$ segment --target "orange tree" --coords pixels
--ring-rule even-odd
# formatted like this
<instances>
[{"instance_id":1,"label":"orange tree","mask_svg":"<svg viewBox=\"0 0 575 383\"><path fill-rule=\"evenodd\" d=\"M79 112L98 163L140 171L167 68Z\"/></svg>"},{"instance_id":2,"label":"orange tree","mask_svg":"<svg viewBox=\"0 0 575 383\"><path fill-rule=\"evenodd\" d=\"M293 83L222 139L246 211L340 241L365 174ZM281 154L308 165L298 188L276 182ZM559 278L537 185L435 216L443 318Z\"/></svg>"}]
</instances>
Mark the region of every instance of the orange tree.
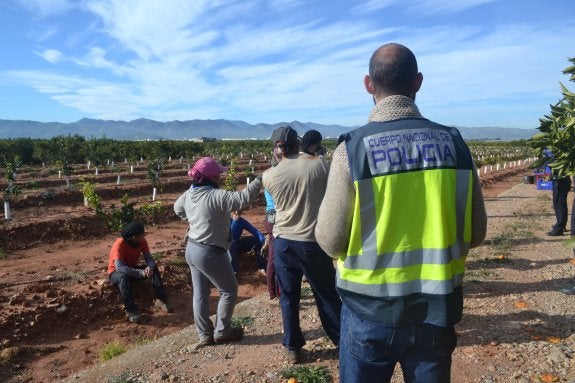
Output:
<instances>
[{"instance_id":1,"label":"orange tree","mask_svg":"<svg viewBox=\"0 0 575 383\"><path fill-rule=\"evenodd\" d=\"M549 161L548 165L554 170L559 178L569 175L575 175L575 93L571 92L560 82L563 97L559 102L551 106L551 113L540 119L539 134L535 135L530 141L540 159L534 163L532 167L537 167ZM575 81L575 58L568 59L572 65L565 69L562 73L570 75L569 81ZM544 152L546 148L553 154L553 158L549 159Z\"/></svg>"}]
</instances>

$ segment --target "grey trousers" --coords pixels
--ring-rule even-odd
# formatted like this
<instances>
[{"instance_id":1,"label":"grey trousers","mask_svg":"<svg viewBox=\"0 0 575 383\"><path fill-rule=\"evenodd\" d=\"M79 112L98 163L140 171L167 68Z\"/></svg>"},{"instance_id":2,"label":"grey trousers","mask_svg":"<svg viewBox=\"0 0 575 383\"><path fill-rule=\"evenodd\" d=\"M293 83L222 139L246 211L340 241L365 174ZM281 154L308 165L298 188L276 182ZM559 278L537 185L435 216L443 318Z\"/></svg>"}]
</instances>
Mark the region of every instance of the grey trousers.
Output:
<instances>
[{"instance_id":1,"label":"grey trousers","mask_svg":"<svg viewBox=\"0 0 575 383\"><path fill-rule=\"evenodd\" d=\"M219 247L204 245L188 239L186 248L185 257L191 272L193 292L193 314L200 341L204 341L214 337L219 338L227 336L232 331L231 321L236 301L238 289L237 281L225 249ZM220 296L217 307L215 328L209 317L209 307L210 289L212 285L218 289Z\"/></svg>"}]
</instances>

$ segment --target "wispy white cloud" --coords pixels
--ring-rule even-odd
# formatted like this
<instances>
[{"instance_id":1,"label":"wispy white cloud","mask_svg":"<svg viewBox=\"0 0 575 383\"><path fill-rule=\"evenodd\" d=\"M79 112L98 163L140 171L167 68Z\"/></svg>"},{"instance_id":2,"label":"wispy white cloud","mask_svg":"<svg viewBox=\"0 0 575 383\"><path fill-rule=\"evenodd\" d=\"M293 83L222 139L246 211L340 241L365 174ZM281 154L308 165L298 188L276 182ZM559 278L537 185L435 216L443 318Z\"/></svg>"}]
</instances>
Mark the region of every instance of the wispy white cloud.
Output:
<instances>
[{"instance_id":1,"label":"wispy white cloud","mask_svg":"<svg viewBox=\"0 0 575 383\"><path fill-rule=\"evenodd\" d=\"M401 0L367 0L369 1L360 2L351 9L355 13L368 13L381 10L389 7L394 5L401 4Z\"/></svg>"},{"instance_id":2,"label":"wispy white cloud","mask_svg":"<svg viewBox=\"0 0 575 383\"><path fill-rule=\"evenodd\" d=\"M160 2L153 0L109 0L105 1L89 1L86 8L101 18L103 25L103 32L119 42L126 50L134 52L141 60L161 59L164 55L187 51L196 47L209 43L216 37L214 31L206 33L197 28L193 28L193 23L201 23L198 19L211 9L208 3L215 7L216 2L177 0L166 2Z\"/></svg>"},{"instance_id":3,"label":"wispy white cloud","mask_svg":"<svg viewBox=\"0 0 575 383\"><path fill-rule=\"evenodd\" d=\"M417 0L409 3L409 9L412 11L418 11L425 14L435 14L439 13L444 14L452 14L483 5L502 0L452 0L448 1L440 0Z\"/></svg>"},{"instance_id":4,"label":"wispy white cloud","mask_svg":"<svg viewBox=\"0 0 575 383\"><path fill-rule=\"evenodd\" d=\"M513 126L512 121L520 119L524 121L520 127L536 126L539 118L548 110L548 105L559 98L558 81L561 77L561 70L569 64L560 52L566 52L575 33L575 27L559 30L521 25L507 25L486 33L471 36L468 40L447 39L443 44L423 49L418 58L420 67L424 74L424 83L419 96L420 103L426 107L431 117L442 115L444 119L453 124L480 118L495 126L497 118L507 120L509 126Z\"/></svg>"},{"instance_id":5,"label":"wispy white cloud","mask_svg":"<svg viewBox=\"0 0 575 383\"><path fill-rule=\"evenodd\" d=\"M33 52L36 54L41 57L45 60L53 64L62 61L64 58L63 54L59 51L54 49L47 49L40 52Z\"/></svg>"},{"instance_id":6,"label":"wispy white cloud","mask_svg":"<svg viewBox=\"0 0 575 383\"><path fill-rule=\"evenodd\" d=\"M98 86L90 83L90 86L77 89L75 94L60 94L52 96L53 99L66 106L80 110L90 115L94 115L102 119L126 119L126 117L133 117L141 114L142 104L142 99L126 88L115 84ZM100 102L94 102L99 98Z\"/></svg>"},{"instance_id":7,"label":"wispy white cloud","mask_svg":"<svg viewBox=\"0 0 575 383\"><path fill-rule=\"evenodd\" d=\"M501 0L452 0L448 1L442 0L412 0L408 2L397 0L370 0L361 2L354 7L352 11L359 13L368 13L382 10L393 6L404 9L406 13L431 15L434 14L451 14Z\"/></svg>"},{"instance_id":8,"label":"wispy white cloud","mask_svg":"<svg viewBox=\"0 0 575 383\"><path fill-rule=\"evenodd\" d=\"M13 71L0 73L0 81L20 82L64 105L96 118L129 119L144 117L164 120L198 118L227 118L258 122L290 121L295 119L331 123L354 124L365 121L372 100L363 88L362 79L367 70L370 54L382 43L396 41L409 46L416 54L425 79L418 100L423 112L434 118L462 121L470 110L488 115L489 108L500 113L499 100L510 99L516 110L524 111L523 105L536 105L535 95L558 95L557 78L567 62L562 58L575 35L575 27L523 24L485 25L476 23L467 25L455 19L452 24L411 24L392 17L409 10L398 0L350 2L338 9L343 15L334 16L328 11L307 14L312 3L304 0L276 0L272 3L261 0L239 1L176 0L165 2L150 0L87 0L81 3L87 22L80 28L45 39L35 54L53 64L50 71ZM495 0L464 0L445 3L438 0L419 0L410 3L419 14L439 12L446 15L486 4ZM385 13L385 22L376 16ZM61 2L61 9L71 2ZM354 17L344 17L354 11Z\"/></svg>"},{"instance_id":9,"label":"wispy white cloud","mask_svg":"<svg viewBox=\"0 0 575 383\"><path fill-rule=\"evenodd\" d=\"M90 86L95 81L91 80L86 80L79 77L57 74L45 71L14 70L4 72L0 78L15 80L20 81L25 84L40 92L50 94L58 94L72 92L79 88Z\"/></svg>"},{"instance_id":10,"label":"wispy white cloud","mask_svg":"<svg viewBox=\"0 0 575 383\"><path fill-rule=\"evenodd\" d=\"M97 47L91 47L85 55L73 59L73 62L85 68L102 69L106 69L110 70L115 74L119 76L125 75L127 70L124 66L113 61L106 59L107 52L103 48Z\"/></svg>"},{"instance_id":11,"label":"wispy white cloud","mask_svg":"<svg viewBox=\"0 0 575 383\"><path fill-rule=\"evenodd\" d=\"M35 15L35 17L42 19L48 17L65 13L77 6L77 3L72 0L17 0L23 7Z\"/></svg>"},{"instance_id":12,"label":"wispy white cloud","mask_svg":"<svg viewBox=\"0 0 575 383\"><path fill-rule=\"evenodd\" d=\"M57 35L58 29L56 26L47 24L39 23L35 23L28 32L28 37L32 40L41 43L46 41Z\"/></svg>"}]
</instances>

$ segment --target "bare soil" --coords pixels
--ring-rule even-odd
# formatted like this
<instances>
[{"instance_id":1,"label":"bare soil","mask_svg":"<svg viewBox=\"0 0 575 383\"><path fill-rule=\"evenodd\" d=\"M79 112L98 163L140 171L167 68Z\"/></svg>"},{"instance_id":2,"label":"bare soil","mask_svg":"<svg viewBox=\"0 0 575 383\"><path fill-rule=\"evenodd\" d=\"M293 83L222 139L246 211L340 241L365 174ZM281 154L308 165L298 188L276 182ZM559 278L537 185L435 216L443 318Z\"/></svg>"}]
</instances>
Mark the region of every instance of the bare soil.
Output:
<instances>
[{"instance_id":1,"label":"bare soil","mask_svg":"<svg viewBox=\"0 0 575 383\"><path fill-rule=\"evenodd\" d=\"M143 282L136 290L136 303L144 315L144 322L137 326L127 321L116 288L108 283L106 270L109 249L116 237L112 234L91 240L61 242L9 253L6 259L2 260L0 300L2 311L0 318L0 337L3 350L12 350L19 355L1 367L0 381L50 382L99 362L99 354L105 344L115 341L130 345L156 339L179 330L193 323L191 282L184 256L183 237L185 233L185 222L178 221L147 228L151 252L162 255L158 263L174 312L166 314L153 306L154 295L150 285ZM243 301L266 291L265 277L257 273L255 259L251 254L243 254L240 259L240 271L237 276L239 284L238 300ZM213 309L218 294L214 291L212 301Z\"/></svg>"},{"instance_id":2,"label":"bare soil","mask_svg":"<svg viewBox=\"0 0 575 383\"><path fill-rule=\"evenodd\" d=\"M212 347L198 350L190 348L195 338L192 322L192 296L188 270L183 255L183 239L187 224L167 215L161 224L147 227L147 236L152 252L159 254L159 264L174 310L171 314L154 309L152 289L144 283L137 291L137 303L145 315L144 323L136 325L126 321L116 289L106 282L107 253L116 237L94 223L93 218L75 198L73 203L54 204L54 212L47 216L44 209L23 209L15 214L19 218L0 227L5 255L0 261L0 382L50 382L69 377L70 381L107 381L111 375L129 374L133 381L231 381L279 381L277 368L285 365L281 344L281 317L277 300L270 301L266 294L265 277L257 273L254 256L246 253L241 258L238 276L240 301L251 300L238 305L236 315L254 318L256 323L246 327L247 337L237 345ZM505 375L489 374L490 366L498 366L502 357L501 340L484 332L493 331L494 320L485 321L479 313L474 313L460 328L463 344L454 357L454 382L536 382L544 374L523 377L516 374L515 380L504 380ZM333 347L323 337L312 298L302 301L302 322L309 342L305 362L314 365L326 364L337 382L337 356ZM526 168L481 175L487 203L503 203L521 210L528 198L549 205L545 192L534 192L540 196L499 196L520 183ZM472 313L481 304L497 310L497 304L479 298L491 295L518 300L523 296L515 291L516 286L495 282L491 285L482 280L473 286L465 304ZM470 266L488 275L496 269L497 279L505 280L505 264L494 263L489 241L478 254L478 260ZM558 330L552 326L565 323L558 321L543 329L535 323L517 325L527 337L534 334L544 338L555 334L565 340L573 331L574 327ZM124 356L116 358L100 367L99 355L104 345L116 340L133 349ZM263 202L261 198L244 216L263 232ZM536 260L541 248L528 255L531 244L527 241L520 250L523 258ZM170 207L179 193L164 193L159 200ZM548 381L574 382L575 376L562 375L554 370L551 375L560 379ZM563 262L566 274L573 270L563 254L557 260L549 259L550 264ZM552 214L547 210L543 216L529 216L550 226ZM501 233L501 227L490 226L491 241ZM532 270L529 260L511 264L515 269L527 262L524 270ZM534 277L527 272L513 276L528 281ZM535 236L544 238L545 228L538 226ZM497 213L490 211L490 224L498 222ZM217 294L214 290L211 303L216 303ZM562 283L567 283L569 277L564 275ZM80 372L92 366L92 372ZM535 189L534 184L523 187ZM528 356L523 362L529 364Z\"/></svg>"}]
</instances>

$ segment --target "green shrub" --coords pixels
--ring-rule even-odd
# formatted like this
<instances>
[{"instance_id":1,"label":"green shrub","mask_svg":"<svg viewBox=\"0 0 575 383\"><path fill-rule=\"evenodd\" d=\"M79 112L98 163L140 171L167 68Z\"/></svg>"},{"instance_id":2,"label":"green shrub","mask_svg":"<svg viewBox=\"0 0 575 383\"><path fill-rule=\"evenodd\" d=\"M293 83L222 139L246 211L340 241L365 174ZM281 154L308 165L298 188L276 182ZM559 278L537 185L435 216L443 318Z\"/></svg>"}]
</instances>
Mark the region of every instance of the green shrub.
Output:
<instances>
[{"instance_id":1,"label":"green shrub","mask_svg":"<svg viewBox=\"0 0 575 383\"><path fill-rule=\"evenodd\" d=\"M253 317L245 316L241 317L233 317L232 320L232 327L244 328L252 325L254 321Z\"/></svg>"},{"instance_id":2,"label":"green shrub","mask_svg":"<svg viewBox=\"0 0 575 383\"><path fill-rule=\"evenodd\" d=\"M236 191L237 186L236 175L236 167L234 163L232 162L229 167L225 177L223 185L223 189L229 191Z\"/></svg>"},{"instance_id":3,"label":"green shrub","mask_svg":"<svg viewBox=\"0 0 575 383\"><path fill-rule=\"evenodd\" d=\"M100 361L106 361L124 353L127 349L126 346L121 343L117 340L106 344L103 348L99 353Z\"/></svg>"},{"instance_id":4,"label":"green shrub","mask_svg":"<svg viewBox=\"0 0 575 383\"><path fill-rule=\"evenodd\" d=\"M327 368L321 367L295 366L297 367L291 367L287 369L281 370L279 373L281 377L287 379L291 378L295 378L298 383L328 383L332 382L332 378Z\"/></svg>"},{"instance_id":5,"label":"green shrub","mask_svg":"<svg viewBox=\"0 0 575 383\"><path fill-rule=\"evenodd\" d=\"M167 208L159 201L155 201L157 202L147 203L143 205L137 209L136 213L138 220L143 221L146 223L154 223L158 215L166 211Z\"/></svg>"},{"instance_id":6,"label":"green shrub","mask_svg":"<svg viewBox=\"0 0 575 383\"><path fill-rule=\"evenodd\" d=\"M99 209L101 204L101 200L96 191L96 187L95 183L90 182L84 179L80 180L80 188L82 192L84 197L88 203L89 207L95 209Z\"/></svg>"},{"instance_id":7,"label":"green shrub","mask_svg":"<svg viewBox=\"0 0 575 383\"><path fill-rule=\"evenodd\" d=\"M126 225L134 221L135 213L134 202L128 202L128 196L126 193L120 200L121 205L117 208L113 203L107 210L101 207L97 210L97 214L105 223L108 228L113 231L119 231Z\"/></svg>"}]
</instances>

